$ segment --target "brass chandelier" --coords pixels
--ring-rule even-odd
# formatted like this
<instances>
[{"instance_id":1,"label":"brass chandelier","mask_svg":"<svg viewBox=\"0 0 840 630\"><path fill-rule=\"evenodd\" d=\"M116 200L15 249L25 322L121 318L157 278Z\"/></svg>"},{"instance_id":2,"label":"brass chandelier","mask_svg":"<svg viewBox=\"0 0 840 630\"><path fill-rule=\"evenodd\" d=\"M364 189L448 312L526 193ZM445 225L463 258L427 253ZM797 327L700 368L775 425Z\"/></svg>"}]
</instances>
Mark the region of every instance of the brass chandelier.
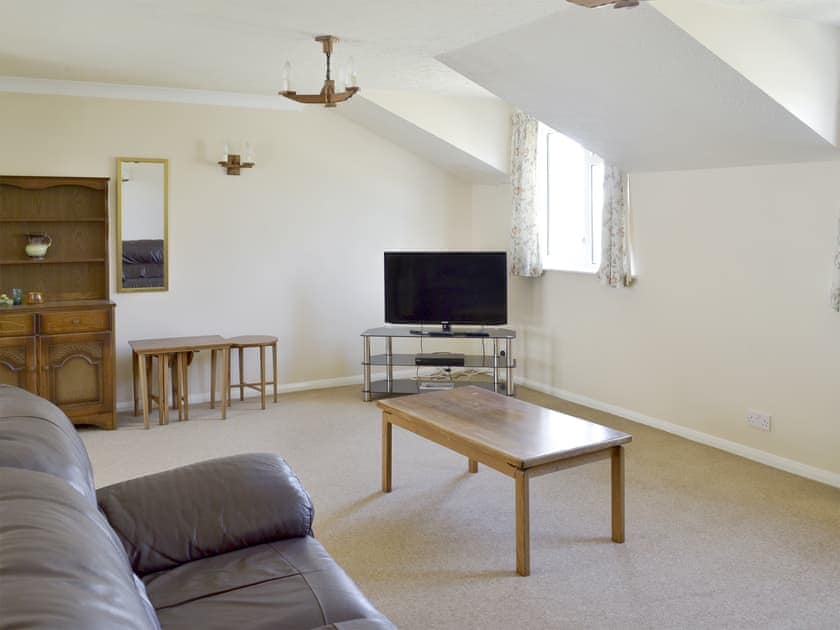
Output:
<instances>
[{"instance_id":1,"label":"brass chandelier","mask_svg":"<svg viewBox=\"0 0 840 630\"><path fill-rule=\"evenodd\" d=\"M331 57L334 45L340 39L331 35L322 35L315 37L315 41L320 42L326 57L326 76L322 90L319 94L299 94L295 91L290 89L290 78L291 68L289 62L284 65L282 83L282 89L279 94L297 102L308 104L321 104L329 108L334 108L338 103L346 101L360 90L356 85L356 75L351 68L348 73L347 84L343 92L335 92L335 82L331 77Z\"/></svg>"}]
</instances>

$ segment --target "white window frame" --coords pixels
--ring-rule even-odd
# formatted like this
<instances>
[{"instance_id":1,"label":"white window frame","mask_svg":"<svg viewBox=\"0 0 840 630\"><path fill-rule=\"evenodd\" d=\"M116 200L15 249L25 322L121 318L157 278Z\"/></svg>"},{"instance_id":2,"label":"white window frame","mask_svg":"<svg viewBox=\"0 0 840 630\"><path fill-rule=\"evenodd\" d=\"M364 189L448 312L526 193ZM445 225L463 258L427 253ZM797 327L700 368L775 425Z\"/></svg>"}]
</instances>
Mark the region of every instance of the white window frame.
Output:
<instances>
[{"instance_id":1,"label":"white window frame","mask_svg":"<svg viewBox=\"0 0 840 630\"><path fill-rule=\"evenodd\" d=\"M539 237L543 268L549 270L596 274L599 268L601 252L596 250L595 244L599 240L596 236L603 227L599 223L594 225L593 190L593 169L604 164L601 157L586 149L586 172L584 204L584 232L581 236L583 246L589 255L586 260L581 259L574 264L570 263L567 257L562 257L556 253L552 254L549 239L551 218L549 210L550 182L550 158L548 148L548 139L551 134L561 133L539 122L537 158L538 175L536 204L540 223Z\"/></svg>"}]
</instances>

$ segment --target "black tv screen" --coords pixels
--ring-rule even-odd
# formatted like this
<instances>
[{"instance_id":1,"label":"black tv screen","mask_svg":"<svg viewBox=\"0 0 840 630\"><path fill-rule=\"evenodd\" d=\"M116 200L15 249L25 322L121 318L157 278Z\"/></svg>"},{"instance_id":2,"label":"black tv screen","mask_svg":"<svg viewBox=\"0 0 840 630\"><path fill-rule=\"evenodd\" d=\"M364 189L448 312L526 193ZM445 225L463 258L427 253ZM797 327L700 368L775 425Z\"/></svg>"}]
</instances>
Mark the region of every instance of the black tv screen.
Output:
<instances>
[{"instance_id":1,"label":"black tv screen","mask_svg":"<svg viewBox=\"0 0 840 630\"><path fill-rule=\"evenodd\" d=\"M507 323L507 265L505 252L386 252L384 261L385 293L385 322L397 324L439 324L445 322L452 324L497 325Z\"/></svg>"}]
</instances>

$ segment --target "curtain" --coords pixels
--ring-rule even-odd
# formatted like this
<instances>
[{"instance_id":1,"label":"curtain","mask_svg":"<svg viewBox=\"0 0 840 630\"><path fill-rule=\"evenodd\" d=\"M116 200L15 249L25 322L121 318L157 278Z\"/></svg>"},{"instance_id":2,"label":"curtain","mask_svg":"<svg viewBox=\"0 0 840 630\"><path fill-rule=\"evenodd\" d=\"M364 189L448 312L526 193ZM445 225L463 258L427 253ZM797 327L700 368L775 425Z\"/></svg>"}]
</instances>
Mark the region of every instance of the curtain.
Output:
<instances>
[{"instance_id":1,"label":"curtain","mask_svg":"<svg viewBox=\"0 0 840 630\"><path fill-rule=\"evenodd\" d=\"M598 276L603 284L613 287L629 286L632 282L628 222L629 209L627 199L627 175L616 166L606 164L604 171L604 202L602 222L602 255Z\"/></svg>"},{"instance_id":2,"label":"curtain","mask_svg":"<svg viewBox=\"0 0 840 630\"><path fill-rule=\"evenodd\" d=\"M543 273L539 242L539 228L536 201L538 120L518 110L513 114L512 123L511 156L511 179L513 198L512 221L512 273L519 276L530 277L540 277Z\"/></svg>"},{"instance_id":3,"label":"curtain","mask_svg":"<svg viewBox=\"0 0 840 630\"><path fill-rule=\"evenodd\" d=\"M835 311L840 311L840 220L838 220L838 231L834 261L834 279L831 297L832 306Z\"/></svg>"}]
</instances>

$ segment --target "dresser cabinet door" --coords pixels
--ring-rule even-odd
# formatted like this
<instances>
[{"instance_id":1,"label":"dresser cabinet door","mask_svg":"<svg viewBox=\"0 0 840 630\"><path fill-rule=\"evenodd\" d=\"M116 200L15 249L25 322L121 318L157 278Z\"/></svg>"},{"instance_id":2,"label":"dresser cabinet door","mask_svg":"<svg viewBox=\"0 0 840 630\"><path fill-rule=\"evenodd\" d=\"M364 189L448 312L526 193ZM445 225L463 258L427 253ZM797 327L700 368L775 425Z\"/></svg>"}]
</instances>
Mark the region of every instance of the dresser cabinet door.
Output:
<instances>
[{"instance_id":1,"label":"dresser cabinet door","mask_svg":"<svg viewBox=\"0 0 840 630\"><path fill-rule=\"evenodd\" d=\"M33 393L38 394L36 358L36 348L35 337L0 337L0 383L13 385L28 390Z\"/></svg>"},{"instance_id":2,"label":"dresser cabinet door","mask_svg":"<svg viewBox=\"0 0 840 630\"><path fill-rule=\"evenodd\" d=\"M102 333L47 335L40 337L40 395L60 406L70 418L113 412L113 379L112 334Z\"/></svg>"}]
</instances>

